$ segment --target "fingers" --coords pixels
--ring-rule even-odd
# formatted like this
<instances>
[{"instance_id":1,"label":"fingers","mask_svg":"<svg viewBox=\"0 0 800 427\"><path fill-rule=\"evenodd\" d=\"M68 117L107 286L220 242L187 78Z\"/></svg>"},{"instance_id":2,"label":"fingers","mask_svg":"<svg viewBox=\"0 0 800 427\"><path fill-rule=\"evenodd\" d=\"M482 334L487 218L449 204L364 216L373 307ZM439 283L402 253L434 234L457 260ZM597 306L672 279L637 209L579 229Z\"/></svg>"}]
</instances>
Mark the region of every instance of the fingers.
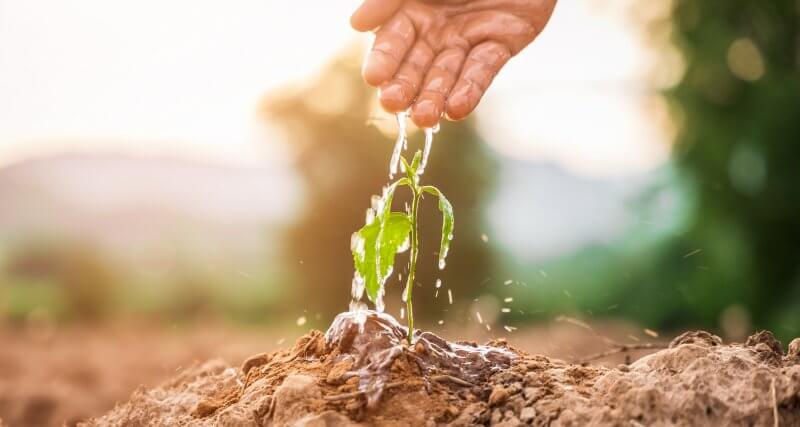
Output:
<instances>
[{"instance_id":1,"label":"fingers","mask_svg":"<svg viewBox=\"0 0 800 427\"><path fill-rule=\"evenodd\" d=\"M409 107L416 97L423 79L427 72L434 57L434 53L430 47L423 41L418 41L411 49L393 79L381 86L380 97L381 104L386 111L393 112L405 111Z\"/></svg>"},{"instance_id":2,"label":"fingers","mask_svg":"<svg viewBox=\"0 0 800 427\"><path fill-rule=\"evenodd\" d=\"M365 0L362 4L352 15L350 19L351 25L355 30L362 32L373 30L381 25L385 22L395 13L404 0Z\"/></svg>"},{"instance_id":3,"label":"fingers","mask_svg":"<svg viewBox=\"0 0 800 427\"><path fill-rule=\"evenodd\" d=\"M447 98L458 76L466 55L464 50L453 48L439 54L428 72L423 86L412 109L411 118L418 127L433 127L440 119L444 111Z\"/></svg>"},{"instance_id":4,"label":"fingers","mask_svg":"<svg viewBox=\"0 0 800 427\"><path fill-rule=\"evenodd\" d=\"M458 79L447 100L446 115L452 120L459 120L465 118L477 105L498 72L512 56L508 47L495 41L488 41L478 45L471 50Z\"/></svg>"},{"instance_id":5,"label":"fingers","mask_svg":"<svg viewBox=\"0 0 800 427\"><path fill-rule=\"evenodd\" d=\"M415 38L415 32L414 27L410 20L404 14L397 14L381 27L377 33L372 47L365 61L362 73L366 82L373 86L379 86L394 76Z\"/></svg>"}]
</instances>

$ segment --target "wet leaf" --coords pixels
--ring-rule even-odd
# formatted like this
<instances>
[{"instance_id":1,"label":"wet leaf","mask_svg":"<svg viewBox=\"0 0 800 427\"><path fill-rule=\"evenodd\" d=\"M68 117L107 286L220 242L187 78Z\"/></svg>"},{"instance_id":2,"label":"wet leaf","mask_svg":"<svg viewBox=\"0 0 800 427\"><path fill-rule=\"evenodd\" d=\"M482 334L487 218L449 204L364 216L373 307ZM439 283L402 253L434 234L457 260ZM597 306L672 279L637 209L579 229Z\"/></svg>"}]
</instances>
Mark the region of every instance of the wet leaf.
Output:
<instances>
[{"instance_id":1,"label":"wet leaf","mask_svg":"<svg viewBox=\"0 0 800 427\"><path fill-rule=\"evenodd\" d=\"M439 258L440 266L442 266L449 250L450 244L453 237L454 223L454 216L453 209L451 204L440 190L433 186L422 186L422 191L432 194L438 197L439 201L438 205L443 217L441 241L440 245Z\"/></svg>"},{"instance_id":2,"label":"wet leaf","mask_svg":"<svg viewBox=\"0 0 800 427\"><path fill-rule=\"evenodd\" d=\"M395 189L399 186L408 184L405 178L391 185L387 190L383 208L372 222L366 225L356 232L356 238L361 240L361 244L354 245L353 250L354 264L359 275L364 279L366 293L371 302L375 302L379 292L393 268L396 253L408 239L411 231L411 221L406 213L396 212L391 212L391 205Z\"/></svg>"},{"instance_id":3,"label":"wet leaf","mask_svg":"<svg viewBox=\"0 0 800 427\"><path fill-rule=\"evenodd\" d=\"M401 160L405 169L407 179L416 179L413 177L416 177L418 168L419 168L422 156L422 152L418 150L415 154L410 165L409 164L404 157L401 157Z\"/></svg>"},{"instance_id":4,"label":"wet leaf","mask_svg":"<svg viewBox=\"0 0 800 427\"><path fill-rule=\"evenodd\" d=\"M384 223L379 236L378 244L379 256L377 261L379 269L381 286L383 285L393 269L395 257L401 247L408 244L412 224L406 213L391 212Z\"/></svg>"}]
</instances>

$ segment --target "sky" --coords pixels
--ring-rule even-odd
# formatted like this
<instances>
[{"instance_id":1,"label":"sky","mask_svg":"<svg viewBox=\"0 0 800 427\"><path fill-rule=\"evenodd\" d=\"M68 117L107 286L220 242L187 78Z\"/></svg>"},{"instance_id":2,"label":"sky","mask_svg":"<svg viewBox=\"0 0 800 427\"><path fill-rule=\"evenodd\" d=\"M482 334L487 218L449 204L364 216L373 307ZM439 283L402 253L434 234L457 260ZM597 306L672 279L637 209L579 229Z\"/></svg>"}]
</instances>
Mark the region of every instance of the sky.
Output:
<instances>
[{"instance_id":1,"label":"sky","mask_svg":"<svg viewBox=\"0 0 800 427\"><path fill-rule=\"evenodd\" d=\"M280 143L263 143L276 135L266 135L254 118L259 99L271 90L313 76L322 65L354 39L367 43L369 36L355 33L348 25L349 13L358 5L358 0L312 1L239 0L225 3L195 0L148 0L128 1L90 0L0 0L0 165L37 155L80 150L187 157L246 166L270 161L282 166L289 155ZM488 143L501 154L519 160L554 163L577 175L592 177L618 177L650 170L666 162L668 133L659 119L664 111L644 77L652 67L652 56L638 29L625 18L625 7L632 0L559 2L548 28L534 44L507 65L477 111L478 125Z\"/></svg>"}]
</instances>

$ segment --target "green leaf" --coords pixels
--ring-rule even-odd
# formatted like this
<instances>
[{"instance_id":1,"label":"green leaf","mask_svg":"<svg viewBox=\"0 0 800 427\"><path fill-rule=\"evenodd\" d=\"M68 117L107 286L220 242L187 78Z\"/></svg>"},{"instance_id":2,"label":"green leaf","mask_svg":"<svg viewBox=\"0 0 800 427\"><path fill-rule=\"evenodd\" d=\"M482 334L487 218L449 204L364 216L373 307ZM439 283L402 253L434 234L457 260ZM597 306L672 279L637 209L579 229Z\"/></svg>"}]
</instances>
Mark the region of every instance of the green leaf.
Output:
<instances>
[{"instance_id":1,"label":"green leaf","mask_svg":"<svg viewBox=\"0 0 800 427\"><path fill-rule=\"evenodd\" d=\"M357 231L353 237L352 250L355 268L364 281L368 298L374 303L380 291L393 268L396 253L407 240L411 230L411 222L407 214L399 212L391 212L391 208L394 192L398 186L409 185L408 180L404 178L397 181L387 188L384 198L384 204L380 212L377 212L374 220Z\"/></svg>"},{"instance_id":2,"label":"green leaf","mask_svg":"<svg viewBox=\"0 0 800 427\"><path fill-rule=\"evenodd\" d=\"M419 167L421 160L422 155L422 151L418 150L417 150L412 161L411 168L413 172L412 176L417 174L416 173Z\"/></svg>"},{"instance_id":3,"label":"green leaf","mask_svg":"<svg viewBox=\"0 0 800 427\"><path fill-rule=\"evenodd\" d=\"M451 204L440 190L433 186L423 186L422 191L432 194L438 197L439 201L438 205L439 209L442 213L443 218L441 239L439 255L439 267L440 269L444 267L444 261L448 253L451 241L453 237L454 223L454 216L453 209Z\"/></svg>"},{"instance_id":4,"label":"green leaf","mask_svg":"<svg viewBox=\"0 0 800 427\"><path fill-rule=\"evenodd\" d=\"M354 233L351 244L351 248L353 255L355 269L364 282L368 296L372 300L377 293L377 289L379 289L377 270L377 241L380 228L380 222L375 220Z\"/></svg>"},{"instance_id":5,"label":"green leaf","mask_svg":"<svg viewBox=\"0 0 800 427\"><path fill-rule=\"evenodd\" d=\"M410 218L405 213L395 212L391 212L386 220L383 224L379 233L378 246L378 258L377 262L380 282L383 285L393 269L395 257L398 251L404 244L408 244L412 224Z\"/></svg>"},{"instance_id":6,"label":"green leaf","mask_svg":"<svg viewBox=\"0 0 800 427\"><path fill-rule=\"evenodd\" d=\"M415 155L410 166L404 157L401 157L401 160L404 167L407 179L412 180L417 175L417 171L421 162L422 152L418 150Z\"/></svg>"},{"instance_id":7,"label":"green leaf","mask_svg":"<svg viewBox=\"0 0 800 427\"><path fill-rule=\"evenodd\" d=\"M401 162L405 171L406 171L406 174L408 174L408 171L411 170L411 166L408 163L405 158L401 156Z\"/></svg>"},{"instance_id":8,"label":"green leaf","mask_svg":"<svg viewBox=\"0 0 800 427\"><path fill-rule=\"evenodd\" d=\"M384 203L383 208L380 212L376 212L376 215L380 218L385 219L391 210L393 198L394 193L397 187L402 186L411 186L411 181L407 178L402 178L397 181L393 183L385 190Z\"/></svg>"}]
</instances>

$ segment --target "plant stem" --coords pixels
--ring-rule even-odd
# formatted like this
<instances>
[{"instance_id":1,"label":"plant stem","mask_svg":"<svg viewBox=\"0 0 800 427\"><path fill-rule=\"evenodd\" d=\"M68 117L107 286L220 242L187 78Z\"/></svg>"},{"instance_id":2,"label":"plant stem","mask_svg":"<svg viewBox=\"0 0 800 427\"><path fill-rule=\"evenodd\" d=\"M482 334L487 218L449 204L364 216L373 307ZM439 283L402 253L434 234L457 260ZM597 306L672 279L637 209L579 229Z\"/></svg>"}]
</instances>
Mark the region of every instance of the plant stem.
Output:
<instances>
[{"instance_id":1,"label":"plant stem","mask_svg":"<svg viewBox=\"0 0 800 427\"><path fill-rule=\"evenodd\" d=\"M408 320L408 335L407 337L409 346L413 345L413 340L414 326L413 315L412 294L415 278L415 272L417 259L418 247L417 216L419 201L421 197L421 192L415 182L412 186L413 194L412 206L410 214L411 224L411 234L410 238L411 242L409 268L406 287L406 300Z\"/></svg>"}]
</instances>

